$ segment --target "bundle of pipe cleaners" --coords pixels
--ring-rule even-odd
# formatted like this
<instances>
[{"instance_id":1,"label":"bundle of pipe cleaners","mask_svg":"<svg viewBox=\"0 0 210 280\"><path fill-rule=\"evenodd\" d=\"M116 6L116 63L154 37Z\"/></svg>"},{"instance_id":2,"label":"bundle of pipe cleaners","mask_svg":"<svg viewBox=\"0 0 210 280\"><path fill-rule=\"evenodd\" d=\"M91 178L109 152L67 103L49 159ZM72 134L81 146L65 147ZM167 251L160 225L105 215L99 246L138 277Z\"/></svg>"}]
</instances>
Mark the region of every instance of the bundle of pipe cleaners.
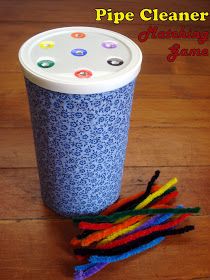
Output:
<instances>
[{"instance_id":1,"label":"bundle of pipe cleaners","mask_svg":"<svg viewBox=\"0 0 210 280\"><path fill-rule=\"evenodd\" d=\"M75 266L74 280L82 280L91 276L101 270L110 263L126 259L130 257L143 252L157 245L163 241L166 236L181 234L188 232L194 229L194 225L190 225L178 228L176 228L179 224L192 214L200 211L200 207L190 208L186 208L181 205L172 208L171 203L178 194L176 187L177 179L173 178L162 186L155 183L161 171L157 170L149 182L145 192L140 192L129 197L120 199L106 209L99 215L94 216L92 215L75 217L73 220L82 231L79 235L71 240L71 245L73 246L75 255L78 260L85 263Z\"/></svg>"}]
</instances>

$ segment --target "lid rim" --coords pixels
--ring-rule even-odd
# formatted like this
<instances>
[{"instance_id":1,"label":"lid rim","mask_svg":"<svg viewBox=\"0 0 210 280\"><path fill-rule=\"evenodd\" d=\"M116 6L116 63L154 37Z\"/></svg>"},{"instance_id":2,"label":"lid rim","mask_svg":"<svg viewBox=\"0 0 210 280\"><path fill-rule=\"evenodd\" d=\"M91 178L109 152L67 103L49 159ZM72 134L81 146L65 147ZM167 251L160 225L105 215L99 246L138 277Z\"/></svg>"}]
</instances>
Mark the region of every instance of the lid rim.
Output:
<instances>
[{"instance_id":1,"label":"lid rim","mask_svg":"<svg viewBox=\"0 0 210 280\"><path fill-rule=\"evenodd\" d=\"M137 44L127 37L119 33L105 29L92 27L73 26L71 27L66 27L53 29L49 30L39 33L25 41L20 48L18 56L23 71L26 78L37 85L46 89L51 90L55 92L61 92L69 94L91 94L109 91L119 88L127 84L136 78L139 73L141 68L142 58L142 53L140 49ZM130 61L126 67L116 72L109 76L104 79L104 77L98 77L95 79L80 79L73 81L72 80L68 82L61 80L60 81L54 77L46 77L30 68L24 61L24 50L28 45L32 39L40 38L40 36L53 32L60 31L71 31L76 29L79 31L88 31L105 32L105 34L110 34L119 38L131 49L131 57Z\"/></svg>"}]
</instances>

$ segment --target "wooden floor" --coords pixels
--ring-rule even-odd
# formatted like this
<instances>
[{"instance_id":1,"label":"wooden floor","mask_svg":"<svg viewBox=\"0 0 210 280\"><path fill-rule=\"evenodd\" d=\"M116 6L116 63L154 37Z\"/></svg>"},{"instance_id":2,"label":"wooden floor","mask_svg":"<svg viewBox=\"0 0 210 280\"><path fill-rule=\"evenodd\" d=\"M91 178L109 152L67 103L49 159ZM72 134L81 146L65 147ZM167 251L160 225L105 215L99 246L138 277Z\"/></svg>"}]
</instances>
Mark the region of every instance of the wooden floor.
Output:
<instances>
[{"instance_id":1,"label":"wooden floor","mask_svg":"<svg viewBox=\"0 0 210 280\"><path fill-rule=\"evenodd\" d=\"M187 206L202 206L201 214L190 218L187 223L195 224L196 230L183 236L169 238L157 248L123 262L110 265L93 278L102 280L109 279L117 280L126 279L134 280L173 279L210 279L210 138L210 57L179 57L175 63L166 62L167 48L177 41L184 48L210 47L209 42L198 46L197 40L151 40L142 44L138 43L137 36L139 32L146 29L149 23L143 23L138 20L117 25L104 21L96 23L94 9L99 7L137 12L143 8L157 8L168 11L208 11L210 5L209 0L191 1L150 1L150 7L147 1L85 1L67 0L55 1L39 0L29 1L0 0L0 7L0 126L0 280L23 280L72 279L72 268L75 263L69 243L75 231L70 220L64 220L43 206L40 196L38 179L26 93L17 57L17 52L22 42L34 34L51 28L75 25L84 25L102 27L117 31L127 35L141 46L144 57L142 71L138 79L134 100L122 191L123 197L144 189L147 181L158 167L161 171L161 183L165 182L173 176L177 176L179 180L178 188L181 193L176 203L183 203ZM205 22L186 23L186 27L199 31L209 30L210 19ZM165 30L169 28L179 29L178 23L159 23L159 28Z\"/></svg>"}]
</instances>

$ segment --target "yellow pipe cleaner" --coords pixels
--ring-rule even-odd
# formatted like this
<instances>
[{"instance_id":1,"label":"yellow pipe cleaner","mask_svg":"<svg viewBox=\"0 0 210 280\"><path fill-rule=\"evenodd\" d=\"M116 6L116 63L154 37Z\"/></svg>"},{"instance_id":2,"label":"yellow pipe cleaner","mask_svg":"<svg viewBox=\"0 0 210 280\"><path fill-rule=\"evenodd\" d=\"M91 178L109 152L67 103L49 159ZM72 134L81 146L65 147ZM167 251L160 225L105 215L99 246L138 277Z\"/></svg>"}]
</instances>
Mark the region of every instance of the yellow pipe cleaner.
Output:
<instances>
[{"instance_id":1,"label":"yellow pipe cleaner","mask_svg":"<svg viewBox=\"0 0 210 280\"><path fill-rule=\"evenodd\" d=\"M160 196L166 191L178 182L177 178L176 177L174 178L169 181L162 187L157 191L151 194L144 200L140 203L133 209L138 210L139 210L143 208L149 204L150 203L156 198Z\"/></svg>"},{"instance_id":2,"label":"yellow pipe cleaner","mask_svg":"<svg viewBox=\"0 0 210 280\"><path fill-rule=\"evenodd\" d=\"M124 220L125 226L122 222L122 224L118 224L112 227L101 231L95 232L91 234L82 240L81 241L81 245L83 246L87 246L94 242L107 238L116 231L117 232L121 231L131 225L133 223L127 224ZM144 200L135 207L136 211L137 210L141 209L147 205L154 199L159 196L160 196L172 186L177 183L177 179L175 178L174 178L169 181L162 187L157 191L151 194ZM130 216L129 215L124 218L126 219L130 218ZM130 222L136 218L137 218L137 216L132 218ZM141 220L140 216L139 219Z\"/></svg>"},{"instance_id":3,"label":"yellow pipe cleaner","mask_svg":"<svg viewBox=\"0 0 210 280\"><path fill-rule=\"evenodd\" d=\"M138 210L139 210L143 208L153 201L156 198L160 196L170 188L178 182L177 178L175 177L170 180L163 186L158 190L155 192L151 194L144 200L140 203L133 209ZM114 223L118 223L123 221L130 217L128 216L124 216L126 217L120 218Z\"/></svg>"},{"instance_id":4,"label":"yellow pipe cleaner","mask_svg":"<svg viewBox=\"0 0 210 280\"><path fill-rule=\"evenodd\" d=\"M163 186L158 190L155 192L151 194L144 200L135 207L134 209L139 210L143 208L150 203L156 198L160 196L170 188L178 182L177 178L174 178L170 180ZM109 235L98 243L99 244L105 244L124 234L125 234L139 226L142 222L142 221L135 224L128 227L129 228L122 229ZM130 216L126 216L117 220L115 223L119 223L125 221Z\"/></svg>"},{"instance_id":5,"label":"yellow pipe cleaner","mask_svg":"<svg viewBox=\"0 0 210 280\"><path fill-rule=\"evenodd\" d=\"M135 229L142 224L145 223L146 219L147 220L149 219L147 218L142 221L135 223L137 224L132 225L127 228L120 230L110 235L99 242L96 244L99 245L106 244L106 243L110 242L116 238L124 234L126 234Z\"/></svg>"}]
</instances>

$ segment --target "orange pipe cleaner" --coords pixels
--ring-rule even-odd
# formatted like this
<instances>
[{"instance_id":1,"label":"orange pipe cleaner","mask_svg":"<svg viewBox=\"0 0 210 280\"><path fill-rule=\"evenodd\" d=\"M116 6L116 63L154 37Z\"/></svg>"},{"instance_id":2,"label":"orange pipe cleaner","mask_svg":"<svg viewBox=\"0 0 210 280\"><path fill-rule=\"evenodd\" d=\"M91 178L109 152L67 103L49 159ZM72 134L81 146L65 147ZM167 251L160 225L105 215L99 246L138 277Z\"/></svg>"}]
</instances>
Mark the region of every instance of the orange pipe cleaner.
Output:
<instances>
[{"instance_id":1,"label":"orange pipe cleaner","mask_svg":"<svg viewBox=\"0 0 210 280\"><path fill-rule=\"evenodd\" d=\"M110 223L112 222L106 223L97 223L85 222L81 222L79 223L79 227L80 229L89 230L101 230L105 229L110 228L116 225L117 224ZM155 205L166 204L172 199L176 197L178 194L178 192L176 191L173 192L167 195L163 198L155 203Z\"/></svg>"},{"instance_id":2,"label":"orange pipe cleaner","mask_svg":"<svg viewBox=\"0 0 210 280\"><path fill-rule=\"evenodd\" d=\"M129 218L120 224L115 225L112 227L101 231L95 232L91 234L85 238L78 241L81 241L81 246L88 246L93 243L93 242L98 241L106 237L111 234L128 227L129 226L141 220L147 216L149 215L137 215L139 216L134 216ZM169 206L167 205L161 205L162 208L169 208ZM159 208L156 206L154 206L150 208Z\"/></svg>"}]
</instances>

